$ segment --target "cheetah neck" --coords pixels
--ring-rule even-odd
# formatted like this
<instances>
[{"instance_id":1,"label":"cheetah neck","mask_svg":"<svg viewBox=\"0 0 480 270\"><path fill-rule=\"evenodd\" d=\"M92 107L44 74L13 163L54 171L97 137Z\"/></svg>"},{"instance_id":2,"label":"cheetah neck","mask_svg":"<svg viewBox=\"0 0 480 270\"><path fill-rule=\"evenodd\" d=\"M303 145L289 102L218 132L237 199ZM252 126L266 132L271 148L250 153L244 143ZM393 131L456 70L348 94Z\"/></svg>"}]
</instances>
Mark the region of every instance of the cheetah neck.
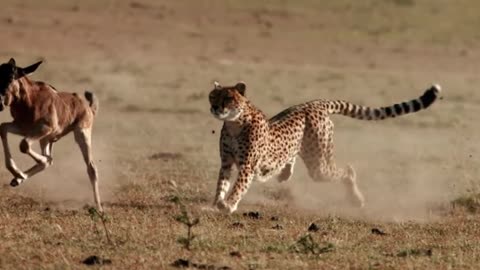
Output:
<instances>
[{"instance_id":1,"label":"cheetah neck","mask_svg":"<svg viewBox=\"0 0 480 270\"><path fill-rule=\"evenodd\" d=\"M232 136L236 136L242 132L245 128L253 125L257 125L261 123L266 123L266 116L261 111L251 104L247 103L243 108L243 112L238 118L233 121L225 121L224 124L226 131Z\"/></svg>"}]
</instances>

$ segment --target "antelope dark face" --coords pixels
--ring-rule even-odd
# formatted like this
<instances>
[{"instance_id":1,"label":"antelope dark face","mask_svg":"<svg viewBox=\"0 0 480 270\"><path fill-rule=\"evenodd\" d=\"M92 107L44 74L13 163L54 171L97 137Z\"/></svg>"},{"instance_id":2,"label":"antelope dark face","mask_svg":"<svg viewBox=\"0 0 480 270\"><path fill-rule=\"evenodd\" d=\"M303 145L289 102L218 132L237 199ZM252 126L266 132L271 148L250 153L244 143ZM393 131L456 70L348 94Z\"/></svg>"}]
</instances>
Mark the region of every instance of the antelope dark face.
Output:
<instances>
[{"instance_id":1,"label":"antelope dark face","mask_svg":"<svg viewBox=\"0 0 480 270\"><path fill-rule=\"evenodd\" d=\"M19 84L17 80L35 71L42 62L42 61L36 63L25 68L17 67L15 61L12 57L8 62L0 65L0 111L4 111L3 110L5 106L9 106L15 97L18 96L19 88Z\"/></svg>"},{"instance_id":2,"label":"antelope dark face","mask_svg":"<svg viewBox=\"0 0 480 270\"><path fill-rule=\"evenodd\" d=\"M211 106L210 110L214 117L220 120L225 121L234 121L239 118L243 111L243 106L246 100L245 95L246 86L244 83L240 82L233 86L223 87L217 82L215 82L215 88L210 92L209 97L209 101Z\"/></svg>"},{"instance_id":3,"label":"antelope dark face","mask_svg":"<svg viewBox=\"0 0 480 270\"><path fill-rule=\"evenodd\" d=\"M16 69L15 61L13 58L8 62L0 65L0 111L3 111L4 107L5 106L9 104L6 104L6 97L8 92L10 92L13 83L15 79Z\"/></svg>"}]
</instances>

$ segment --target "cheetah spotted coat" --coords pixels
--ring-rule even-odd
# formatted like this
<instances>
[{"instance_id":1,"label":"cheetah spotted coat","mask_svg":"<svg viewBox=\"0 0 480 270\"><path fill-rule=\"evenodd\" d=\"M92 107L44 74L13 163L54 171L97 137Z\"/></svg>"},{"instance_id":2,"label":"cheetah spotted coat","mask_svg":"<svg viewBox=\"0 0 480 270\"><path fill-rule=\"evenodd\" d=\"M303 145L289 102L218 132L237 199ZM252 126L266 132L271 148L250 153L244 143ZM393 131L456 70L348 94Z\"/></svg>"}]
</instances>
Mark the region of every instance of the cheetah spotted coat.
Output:
<instances>
[{"instance_id":1,"label":"cheetah spotted coat","mask_svg":"<svg viewBox=\"0 0 480 270\"><path fill-rule=\"evenodd\" d=\"M328 115L339 114L358 119L371 120L381 120L419 111L428 107L436 100L440 92L440 88L437 84L430 88L419 98L386 107L374 108L356 105L346 101L317 100L290 107L269 119L245 97L246 84L240 82L234 86L222 87L216 81L215 88L209 93L209 99L211 106L211 113L218 119L224 122L220 139L220 147L221 165L214 205L220 209L230 213L237 209L238 204L254 179L263 182L276 175L279 181L286 181L291 177L297 156L301 157L305 164L310 177L316 181L339 181L344 182L349 199L361 208L364 204L364 198L357 185L354 169L349 165L344 168L338 168L335 164L333 157L333 124ZM234 164L238 169L238 177L227 197L230 185L229 180Z\"/></svg>"}]
</instances>

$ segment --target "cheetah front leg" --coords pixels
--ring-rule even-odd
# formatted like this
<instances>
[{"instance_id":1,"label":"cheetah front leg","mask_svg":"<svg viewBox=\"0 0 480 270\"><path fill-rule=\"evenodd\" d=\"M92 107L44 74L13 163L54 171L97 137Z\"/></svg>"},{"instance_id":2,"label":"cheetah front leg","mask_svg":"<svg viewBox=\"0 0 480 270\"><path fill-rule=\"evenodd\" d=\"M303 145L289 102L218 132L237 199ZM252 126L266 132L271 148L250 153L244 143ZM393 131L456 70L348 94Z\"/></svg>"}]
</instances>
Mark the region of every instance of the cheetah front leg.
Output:
<instances>
[{"instance_id":1,"label":"cheetah front leg","mask_svg":"<svg viewBox=\"0 0 480 270\"><path fill-rule=\"evenodd\" d=\"M222 146L221 149L221 167L219 173L216 192L214 203L214 206L219 204L220 202L224 200L230 186L229 180L231 175L231 172L234 162L233 158L228 154Z\"/></svg>"},{"instance_id":2,"label":"cheetah front leg","mask_svg":"<svg viewBox=\"0 0 480 270\"><path fill-rule=\"evenodd\" d=\"M230 194L226 200L222 200L218 201L217 206L220 209L228 213L233 213L237 208L238 204L243 196L247 191L254 177L254 173L253 169L249 166L242 166L239 171L238 177L234 185Z\"/></svg>"},{"instance_id":3,"label":"cheetah front leg","mask_svg":"<svg viewBox=\"0 0 480 270\"><path fill-rule=\"evenodd\" d=\"M293 171L295 163L296 158L294 156L292 159L287 162L285 166L277 177L277 179L279 182L283 182L289 180L293 174Z\"/></svg>"},{"instance_id":4,"label":"cheetah front leg","mask_svg":"<svg viewBox=\"0 0 480 270\"><path fill-rule=\"evenodd\" d=\"M230 185L229 181L231 173L232 164L222 164L221 169L220 169L218 178L217 187L214 203L216 206L219 202L224 200L227 193L229 189Z\"/></svg>"}]
</instances>

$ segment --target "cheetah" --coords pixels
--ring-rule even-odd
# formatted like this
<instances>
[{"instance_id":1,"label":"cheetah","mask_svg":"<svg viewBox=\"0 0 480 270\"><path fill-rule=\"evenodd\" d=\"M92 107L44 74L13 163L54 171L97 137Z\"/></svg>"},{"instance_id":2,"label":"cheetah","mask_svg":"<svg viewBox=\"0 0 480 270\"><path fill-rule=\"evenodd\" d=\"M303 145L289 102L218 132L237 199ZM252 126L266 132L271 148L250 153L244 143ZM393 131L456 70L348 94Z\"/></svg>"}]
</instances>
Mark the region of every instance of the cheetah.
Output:
<instances>
[{"instance_id":1,"label":"cheetah","mask_svg":"<svg viewBox=\"0 0 480 270\"><path fill-rule=\"evenodd\" d=\"M440 85L433 85L419 98L385 107L375 108L357 105L346 101L338 100L315 100L287 108L270 119L260 110L254 106L246 96L246 83L240 82L233 86L222 87L219 83L215 81L214 88L209 94L210 110L214 117L224 122L221 132L219 145L220 151L221 163L214 203L214 207L224 212L231 213L235 211L242 197L247 191L253 180L263 182L274 176L281 182L286 181L291 178L297 155L301 158L305 164L309 175L314 181L336 181L344 184L349 201L359 207L363 207L365 202L364 197L357 186L355 170L349 165L343 168L338 168L333 159L333 123L329 116L333 114L340 114L361 120L381 120L419 111L427 108L437 100L441 90ZM230 184L229 180L233 164L238 168L238 177L232 189L228 195Z\"/></svg>"}]
</instances>

